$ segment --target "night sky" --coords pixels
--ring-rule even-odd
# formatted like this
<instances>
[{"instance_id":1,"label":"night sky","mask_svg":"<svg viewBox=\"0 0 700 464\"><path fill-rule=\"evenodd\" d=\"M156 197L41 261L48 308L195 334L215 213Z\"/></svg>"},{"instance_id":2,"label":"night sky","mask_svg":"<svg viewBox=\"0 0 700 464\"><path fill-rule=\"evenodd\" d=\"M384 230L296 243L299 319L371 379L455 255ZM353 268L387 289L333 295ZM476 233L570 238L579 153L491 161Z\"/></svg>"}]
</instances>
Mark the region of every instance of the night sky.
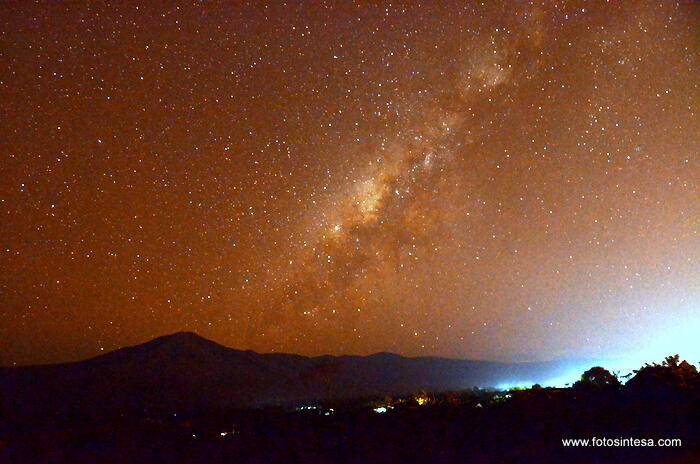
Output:
<instances>
[{"instance_id":1,"label":"night sky","mask_svg":"<svg viewBox=\"0 0 700 464\"><path fill-rule=\"evenodd\" d=\"M700 188L700 3L688 1L398 2L331 1L71 2L4 1L0 21L0 365L77 360L176 331L189 330L233 348L305 354L367 354L378 351L507 361L594 357L660 356L685 350L700 359Z\"/></svg>"}]
</instances>

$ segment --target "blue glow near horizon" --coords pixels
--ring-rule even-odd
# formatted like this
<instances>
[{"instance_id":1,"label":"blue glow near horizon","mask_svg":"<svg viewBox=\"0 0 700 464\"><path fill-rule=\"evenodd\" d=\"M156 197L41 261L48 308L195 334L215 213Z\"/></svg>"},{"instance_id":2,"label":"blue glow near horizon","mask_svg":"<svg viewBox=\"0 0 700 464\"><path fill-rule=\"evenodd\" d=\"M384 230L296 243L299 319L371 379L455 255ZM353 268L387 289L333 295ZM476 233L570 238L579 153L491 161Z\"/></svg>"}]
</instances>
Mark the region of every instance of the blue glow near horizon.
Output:
<instances>
[{"instance_id":1,"label":"blue glow near horizon","mask_svg":"<svg viewBox=\"0 0 700 464\"><path fill-rule=\"evenodd\" d=\"M581 374L585 371L577 372L578 373L550 379L546 381L539 382L535 381L520 381L508 382L500 384L495 387L498 390L504 390L502 391L518 388L531 388L533 385L538 384L543 387L551 387L562 388L570 386L581 377Z\"/></svg>"},{"instance_id":2,"label":"blue glow near horizon","mask_svg":"<svg viewBox=\"0 0 700 464\"><path fill-rule=\"evenodd\" d=\"M680 311L685 317L666 318L656 322L653 333L645 337L639 334L629 335L631 340L637 340L639 346L636 351L607 359L593 360L584 365L580 362L572 363L570 371L564 375L544 381L522 380L515 380L497 385L496 389L505 390L516 388L528 388L537 383L544 387L557 387L561 388L573 385L587 369L596 366L600 366L617 375L623 384L638 370L645 365L654 363L661 364L667 356L680 355L680 360L684 360L697 367L700 363L700 307L696 311Z\"/></svg>"}]
</instances>

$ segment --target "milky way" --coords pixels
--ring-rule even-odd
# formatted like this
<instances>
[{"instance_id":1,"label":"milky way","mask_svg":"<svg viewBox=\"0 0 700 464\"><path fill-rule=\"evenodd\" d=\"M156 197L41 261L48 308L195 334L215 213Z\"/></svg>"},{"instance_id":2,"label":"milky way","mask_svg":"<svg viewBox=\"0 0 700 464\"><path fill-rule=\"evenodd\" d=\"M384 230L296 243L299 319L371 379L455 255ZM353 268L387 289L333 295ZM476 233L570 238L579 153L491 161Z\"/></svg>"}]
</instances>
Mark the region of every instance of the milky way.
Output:
<instances>
[{"instance_id":1,"label":"milky way","mask_svg":"<svg viewBox=\"0 0 700 464\"><path fill-rule=\"evenodd\" d=\"M700 121L700 8L696 2L337 2L127 2L114 5L16 1L3 8L0 69L2 164L0 168L1 336L3 364L62 361L84 357L174 331L190 330L235 348L314 354L365 354L378 351L500 360L658 356L678 351L700 357L694 338L700 328L698 248Z\"/></svg>"}]
</instances>

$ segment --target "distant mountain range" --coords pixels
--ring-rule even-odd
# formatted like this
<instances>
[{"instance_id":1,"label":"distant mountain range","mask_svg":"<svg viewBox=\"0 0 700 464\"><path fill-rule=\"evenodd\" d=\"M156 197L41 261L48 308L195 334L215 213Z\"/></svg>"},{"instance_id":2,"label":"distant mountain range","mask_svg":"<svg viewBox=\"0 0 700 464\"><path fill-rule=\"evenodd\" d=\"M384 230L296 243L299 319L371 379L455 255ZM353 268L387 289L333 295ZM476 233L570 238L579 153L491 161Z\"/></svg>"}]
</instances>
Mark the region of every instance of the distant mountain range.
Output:
<instances>
[{"instance_id":1,"label":"distant mountain range","mask_svg":"<svg viewBox=\"0 0 700 464\"><path fill-rule=\"evenodd\" d=\"M410 358L390 353L379 353L367 356L330 356L310 357L288 354L262 354L228 348L190 332L183 332L157 338L144 344L120 349L85 361L51 365L0 368L0 415L6 418L29 417L79 416L103 413L196 410L216 408L240 408L307 403L327 399L335 400L410 393L420 390L445 391L510 384L524 381L541 383L572 373L571 363L562 361L535 363L501 363L429 357Z\"/></svg>"}]
</instances>

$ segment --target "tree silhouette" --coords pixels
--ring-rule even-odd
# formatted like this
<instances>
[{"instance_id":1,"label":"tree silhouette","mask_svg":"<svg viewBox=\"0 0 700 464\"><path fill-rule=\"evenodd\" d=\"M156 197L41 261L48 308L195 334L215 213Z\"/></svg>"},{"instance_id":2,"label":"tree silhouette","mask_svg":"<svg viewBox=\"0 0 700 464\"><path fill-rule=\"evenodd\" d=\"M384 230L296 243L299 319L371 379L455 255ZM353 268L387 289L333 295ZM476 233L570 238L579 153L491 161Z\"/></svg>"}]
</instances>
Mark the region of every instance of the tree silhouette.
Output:
<instances>
[{"instance_id":1,"label":"tree silhouette","mask_svg":"<svg viewBox=\"0 0 700 464\"><path fill-rule=\"evenodd\" d=\"M635 375L628 381L625 387L629 391L634 393L663 394L671 394L675 392L691 389L698 386L699 380L698 372L695 366L685 361L680 361L679 355L667 356L661 364L647 364L637 371L635 371Z\"/></svg>"},{"instance_id":2,"label":"tree silhouette","mask_svg":"<svg viewBox=\"0 0 700 464\"><path fill-rule=\"evenodd\" d=\"M605 391L612 391L620 388L621 384L617 377L604 368L599 366L586 370L581 377L581 379L574 383L573 388L579 390L594 392Z\"/></svg>"}]
</instances>

